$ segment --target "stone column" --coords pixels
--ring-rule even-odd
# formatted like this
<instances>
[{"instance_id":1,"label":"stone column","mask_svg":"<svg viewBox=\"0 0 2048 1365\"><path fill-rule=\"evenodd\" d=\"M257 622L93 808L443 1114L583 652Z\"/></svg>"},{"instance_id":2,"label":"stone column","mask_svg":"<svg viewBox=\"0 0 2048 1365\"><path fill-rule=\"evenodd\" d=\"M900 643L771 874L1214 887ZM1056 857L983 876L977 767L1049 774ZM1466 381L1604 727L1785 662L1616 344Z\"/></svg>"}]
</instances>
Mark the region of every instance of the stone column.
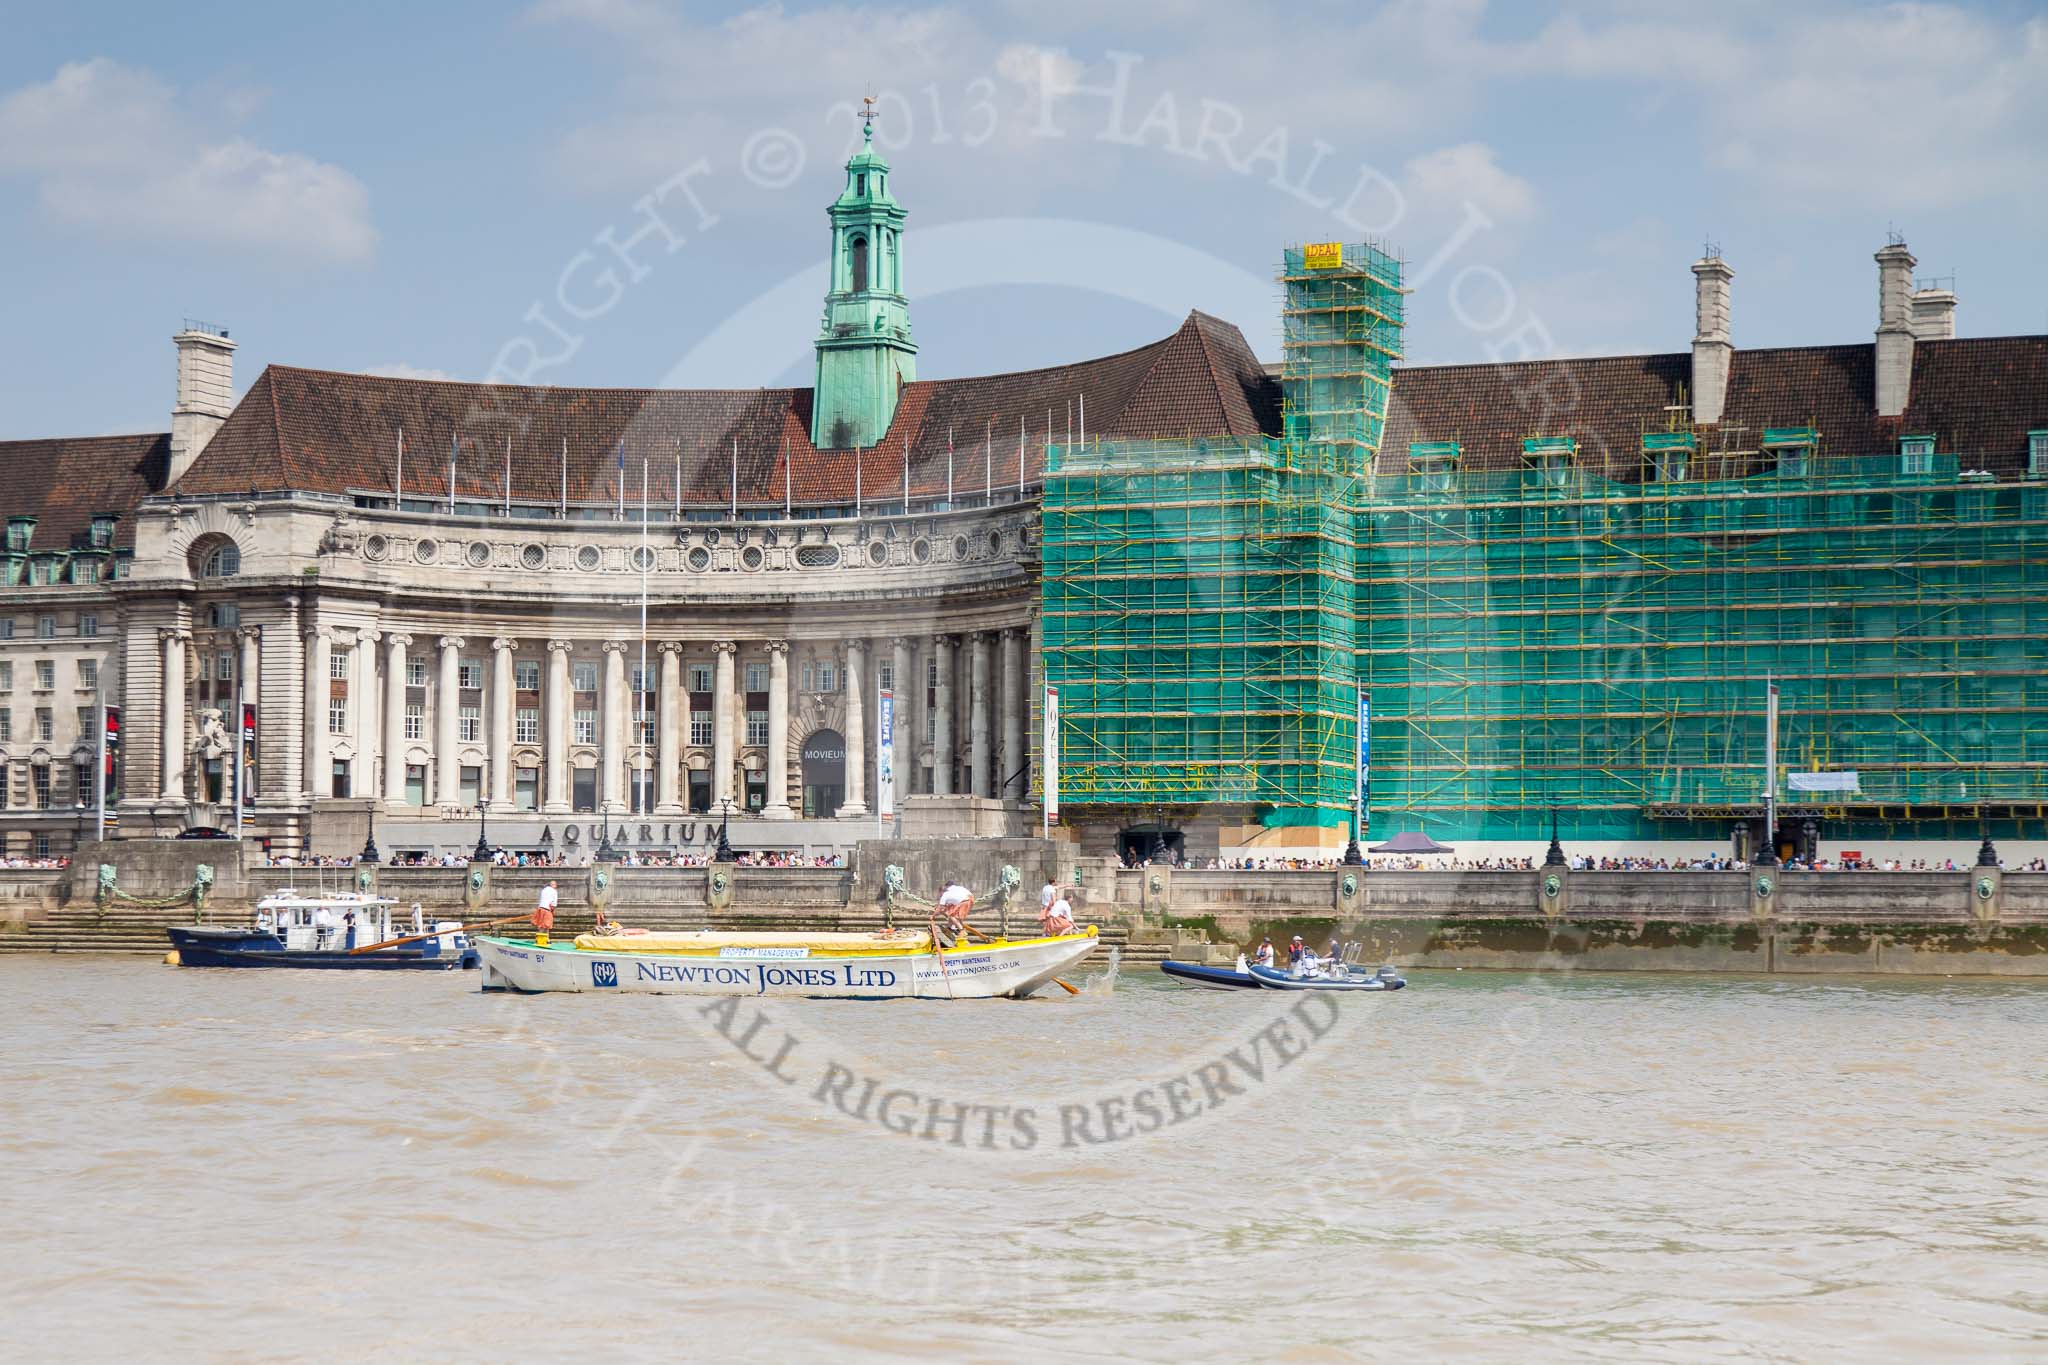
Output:
<instances>
[{"instance_id":1,"label":"stone column","mask_svg":"<svg viewBox=\"0 0 2048 1365\"><path fill-rule=\"evenodd\" d=\"M713 704L713 782L714 804L722 808L734 805L733 770L736 753L734 726L735 696L735 658L737 646L732 640L715 643L716 659Z\"/></svg>"},{"instance_id":2,"label":"stone column","mask_svg":"<svg viewBox=\"0 0 2048 1365\"><path fill-rule=\"evenodd\" d=\"M770 667L770 686L769 690L766 799L762 815L769 819L789 819L795 816L788 799L789 686L787 641L773 640L768 643Z\"/></svg>"},{"instance_id":3,"label":"stone column","mask_svg":"<svg viewBox=\"0 0 2048 1365\"><path fill-rule=\"evenodd\" d=\"M569 640L548 640L548 675L544 699L545 785L544 811L549 814L567 814L570 810L569 765L569 726L573 701L570 689L569 655L573 647Z\"/></svg>"},{"instance_id":4,"label":"stone column","mask_svg":"<svg viewBox=\"0 0 2048 1365\"><path fill-rule=\"evenodd\" d=\"M866 747L864 713L867 678L866 669L866 641L855 639L847 642L844 684L846 689L844 738L846 750L845 768L846 798L837 815L856 817L868 814L865 792Z\"/></svg>"},{"instance_id":5,"label":"stone column","mask_svg":"<svg viewBox=\"0 0 2048 1365\"><path fill-rule=\"evenodd\" d=\"M185 675L185 644L191 632L179 629L159 630L162 656L163 681L161 725L162 739L162 796L166 801L185 801L184 774L185 753L184 725L187 702Z\"/></svg>"},{"instance_id":6,"label":"stone column","mask_svg":"<svg viewBox=\"0 0 2048 1365\"><path fill-rule=\"evenodd\" d=\"M627 696L624 657L627 644L619 639L603 642L604 670L601 704L601 762L602 784L599 811L624 812L624 761L627 738Z\"/></svg>"},{"instance_id":7,"label":"stone column","mask_svg":"<svg viewBox=\"0 0 2048 1365\"><path fill-rule=\"evenodd\" d=\"M511 753L514 703L514 666L513 653L517 641L506 637L494 637L491 642L493 653L488 736L490 772L488 807L494 812L513 810Z\"/></svg>"},{"instance_id":8,"label":"stone column","mask_svg":"<svg viewBox=\"0 0 2048 1365\"><path fill-rule=\"evenodd\" d=\"M991 644L988 632L975 632L971 637L970 711L970 794L979 798L991 795L992 751L990 717L990 682Z\"/></svg>"},{"instance_id":9,"label":"stone column","mask_svg":"<svg viewBox=\"0 0 2048 1365\"><path fill-rule=\"evenodd\" d=\"M660 659L657 726L656 791L655 814L669 816L684 813L679 798L679 776L682 732L679 720L679 700L683 696L680 684L682 644L670 641L658 644Z\"/></svg>"},{"instance_id":10,"label":"stone column","mask_svg":"<svg viewBox=\"0 0 2048 1365\"><path fill-rule=\"evenodd\" d=\"M377 723L379 701L376 685L376 645L381 637L378 631L367 629L358 632L351 666L350 707L353 718L356 761L352 774L351 797L372 798L376 795L376 755L381 743Z\"/></svg>"},{"instance_id":11,"label":"stone column","mask_svg":"<svg viewBox=\"0 0 2048 1365\"><path fill-rule=\"evenodd\" d=\"M330 665L331 631L327 626L311 625L305 635L305 737L306 759L305 790L309 800L331 792L331 773L328 707L330 695Z\"/></svg>"},{"instance_id":12,"label":"stone column","mask_svg":"<svg viewBox=\"0 0 2048 1365\"><path fill-rule=\"evenodd\" d=\"M259 684L260 680L260 631L254 627L242 627L238 633L240 650L238 679L242 702L255 714L260 708ZM245 762L242 753L235 756L237 780L244 783L244 805L249 804L257 784L250 780L258 767L254 761ZM228 726L231 736L236 733L236 725Z\"/></svg>"},{"instance_id":13,"label":"stone column","mask_svg":"<svg viewBox=\"0 0 2048 1365\"><path fill-rule=\"evenodd\" d=\"M910 699L923 696L922 678L912 678L915 665L915 643L910 638L898 636L892 640L892 674L895 703L894 724L894 797L897 820L901 821L904 797L915 792L913 776L914 760L920 747L921 731L913 729L913 717L919 712Z\"/></svg>"},{"instance_id":14,"label":"stone column","mask_svg":"<svg viewBox=\"0 0 2048 1365\"><path fill-rule=\"evenodd\" d=\"M1028 779L1028 763L1025 744L1025 651L1023 630L1013 629L1002 632L1001 705L1002 745L999 772L999 797L1011 800L1022 799Z\"/></svg>"},{"instance_id":15,"label":"stone column","mask_svg":"<svg viewBox=\"0 0 2048 1365\"><path fill-rule=\"evenodd\" d=\"M444 811L452 811L459 805L460 783L457 722L459 707L459 652L467 642L462 636L442 635L438 641L440 650L438 695L436 709L436 757L437 779L434 800Z\"/></svg>"},{"instance_id":16,"label":"stone column","mask_svg":"<svg viewBox=\"0 0 2048 1365\"><path fill-rule=\"evenodd\" d=\"M951 795L953 790L954 725L954 659L951 637L936 634L932 639L936 669L933 709L933 795Z\"/></svg>"},{"instance_id":17,"label":"stone column","mask_svg":"<svg viewBox=\"0 0 2048 1365\"><path fill-rule=\"evenodd\" d=\"M413 638L410 634L386 633L386 663L383 761L384 765L383 797L387 808L401 808L406 801L404 755L405 751L404 718L406 691L405 678L407 650Z\"/></svg>"}]
</instances>

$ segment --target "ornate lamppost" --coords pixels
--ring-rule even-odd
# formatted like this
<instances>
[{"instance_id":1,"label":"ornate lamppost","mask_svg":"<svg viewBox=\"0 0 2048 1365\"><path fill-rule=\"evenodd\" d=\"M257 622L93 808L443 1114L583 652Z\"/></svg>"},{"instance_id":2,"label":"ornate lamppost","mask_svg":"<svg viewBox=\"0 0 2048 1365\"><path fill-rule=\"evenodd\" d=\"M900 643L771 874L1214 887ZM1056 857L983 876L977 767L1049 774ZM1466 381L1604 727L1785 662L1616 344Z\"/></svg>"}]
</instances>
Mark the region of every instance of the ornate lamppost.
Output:
<instances>
[{"instance_id":1,"label":"ornate lamppost","mask_svg":"<svg viewBox=\"0 0 2048 1365\"><path fill-rule=\"evenodd\" d=\"M381 854L374 840L374 827L376 804L374 799L368 809L368 826L365 843L358 859L359 863L374 864L381 860Z\"/></svg>"},{"instance_id":2,"label":"ornate lamppost","mask_svg":"<svg viewBox=\"0 0 2048 1365\"><path fill-rule=\"evenodd\" d=\"M1560 843L1557 808L1553 805L1550 809L1552 830L1550 842L1544 860L1545 867L1562 867L1567 865L1567 859Z\"/></svg>"}]
</instances>

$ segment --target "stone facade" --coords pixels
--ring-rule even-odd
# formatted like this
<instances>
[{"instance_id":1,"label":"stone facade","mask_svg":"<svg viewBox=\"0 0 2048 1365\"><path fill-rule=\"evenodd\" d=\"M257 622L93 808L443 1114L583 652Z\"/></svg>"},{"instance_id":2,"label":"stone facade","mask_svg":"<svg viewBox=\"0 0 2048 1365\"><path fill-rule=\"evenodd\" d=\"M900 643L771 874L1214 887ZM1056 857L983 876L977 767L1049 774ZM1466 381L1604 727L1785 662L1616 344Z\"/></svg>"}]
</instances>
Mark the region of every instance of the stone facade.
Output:
<instances>
[{"instance_id":1,"label":"stone facade","mask_svg":"<svg viewBox=\"0 0 2048 1365\"><path fill-rule=\"evenodd\" d=\"M876 829L874 712L879 687L898 692L898 792L1018 797L1029 783L1030 639L1036 596L1031 508L1020 501L881 517L629 521L536 515L451 517L293 496L151 500L138 511L136 571L113 587L123 623L128 732L120 769L123 830L182 828L195 808L232 802L222 785L222 725L238 686L255 719L246 806L257 833L291 847L317 844L314 819L326 804L371 802L388 818L385 846L435 851L474 843L478 806L500 821L492 841L512 847L558 847L563 826L600 821L629 828L733 812L741 847L802 846L835 847ZM223 543L236 546L234 574L204 577Z\"/></svg>"}]
</instances>

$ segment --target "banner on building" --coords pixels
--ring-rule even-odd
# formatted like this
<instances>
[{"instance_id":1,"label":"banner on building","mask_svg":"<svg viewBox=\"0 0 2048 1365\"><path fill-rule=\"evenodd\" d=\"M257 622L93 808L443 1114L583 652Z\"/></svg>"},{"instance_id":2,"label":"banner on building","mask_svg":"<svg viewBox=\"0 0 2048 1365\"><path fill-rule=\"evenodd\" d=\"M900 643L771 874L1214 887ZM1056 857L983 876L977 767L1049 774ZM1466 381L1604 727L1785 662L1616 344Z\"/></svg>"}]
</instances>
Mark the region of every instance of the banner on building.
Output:
<instances>
[{"instance_id":1,"label":"banner on building","mask_svg":"<svg viewBox=\"0 0 2048 1365\"><path fill-rule=\"evenodd\" d=\"M1059 797L1058 718L1059 693L1057 687L1047 686L1044 691L1042 752L1043 762L1043 803L1047 823L1058 817Z\"/></svg>"},{"instance_id":2,"label":"banner on building","mask_svg":"<svg viewBox=\"0 0 2048 1365\"><path fill-rule=\"evenodd\" d=\"M1305 269L1321 270L1342 268L1343 260L1343 246L1341 242L1307 243L1303 249Z\"/></svg>"},{"instance_id":3,"label":"banner on building","mask_svg":"<svg viewBox=\"0 0 2048 1365\"><path fill-rule=\"evenodd\" d=\"M1369 795L1370 710L1368 694L1360 687L1357 698L1357 734L1358 742L1355 802L1362 819Z\"/></svg>"},{"instance_id":4,"label":"banner on building","mask_svg":"<svg viewBox=\"0 0 2048 1365\"><path fill-rule=\"evenodd\" d=\"M895 815L894 738L894 716L893 693L888 687L878 690L877 812L884 823L892 821Z\"/></svg>"},{"instance_id":5,"label":"banner on building","mask_svg":"<svg viewBox=\"0 0 2048 1365\"><path fill-rule=\"evenodd\" d=\"M1767 798L1775 793L1777 781L1778 727L1779 721L1780 693L1775 682L1767 684L1765 791Z\"/></svg>"},{"instance_id":6,"label":"banner on building","mask_svg":"<svg viewBox=\"0 0 2048 1365\"><path fill-rule=\"evenodd\" d=\"M1853 770L1788 774L1788 785L1791 790L1809 792L1852 792L1860 790L1859 772Z\"/></svg>"}]
</instances>

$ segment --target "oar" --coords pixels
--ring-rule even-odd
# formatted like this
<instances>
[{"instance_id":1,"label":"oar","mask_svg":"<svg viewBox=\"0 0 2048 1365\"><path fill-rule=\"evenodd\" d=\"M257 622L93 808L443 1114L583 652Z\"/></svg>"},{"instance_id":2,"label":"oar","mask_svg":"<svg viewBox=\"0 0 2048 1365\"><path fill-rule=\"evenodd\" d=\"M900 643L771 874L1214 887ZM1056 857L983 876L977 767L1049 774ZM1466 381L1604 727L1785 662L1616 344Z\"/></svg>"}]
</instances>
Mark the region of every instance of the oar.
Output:
<instances>
[{"instance_id":1,"label":"oar","mask_svg":"<svg viewBox=\"0 0 2048 1365\"><path fill-rule=\"evenodd\" d=\"M965 932L985 942L996 942L991 936L971 925L963 922L962 927ZM1052 980L1071 995L1076 995L1080 993L1077 988L1055 976Z\"/></svg>"},{"instance_id":2,"label":"oar","mask_svg":"<svg viewBox=\"0 0 2048 1365\"><path fill-rule=\"evenodd\" d=\"M474 925L462 924L452 930L424 933L401 937L351 949L348 953L355 955L439 937L444 933L463 932L517 922L531 920L530 913L511 916L478 923Z\"/></svg>"}]
</instances>

